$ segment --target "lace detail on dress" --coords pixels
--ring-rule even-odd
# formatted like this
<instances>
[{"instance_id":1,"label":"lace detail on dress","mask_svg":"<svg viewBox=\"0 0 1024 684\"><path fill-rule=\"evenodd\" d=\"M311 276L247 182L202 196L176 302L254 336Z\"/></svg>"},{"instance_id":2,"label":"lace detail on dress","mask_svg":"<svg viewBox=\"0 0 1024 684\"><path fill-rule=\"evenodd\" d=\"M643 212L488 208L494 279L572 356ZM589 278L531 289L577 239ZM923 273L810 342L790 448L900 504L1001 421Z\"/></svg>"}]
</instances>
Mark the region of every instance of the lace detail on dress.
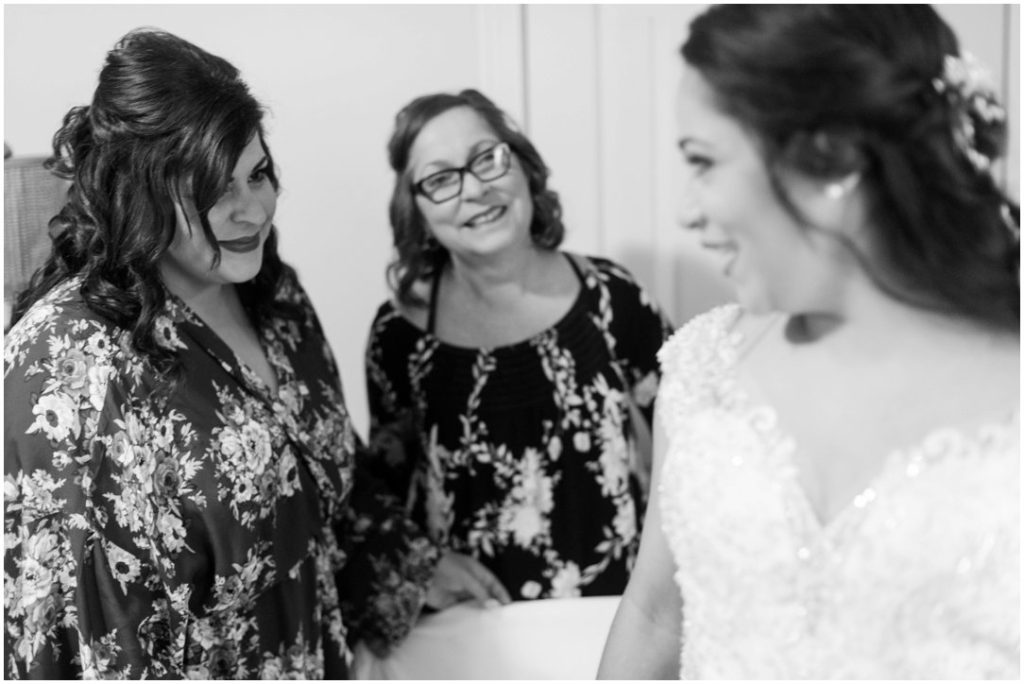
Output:
<instances>
[{"instance_id":1,"label":"lace detail on dress","mask_svg":"<svg viewBox=\"0 0 1024 684\"><path fill-rule=\"evenodd\" d=\"M663 381L659 391L659 401L663 408L660 414L670 437L674 434L682 416L703 406L713 405L722 390L727 388L729 382L722 374L734 364L739 335L729 332L741 312L737 305L731 304L716 308L709 312L697 317L674 333L657 353L662 370Z\"/></svg>"},{"instance_id":2,"label":"lace detail on dress","mask_svg":"<svg viewBox=\"0 0 1024 684\"><path fill-rule=\"evenodd\" d=\"M1019 677L1019 409L974 430L936 429L915 446L892 452L880 473L836 518L822 526L799 485L792 459L794 441L779 427L773 408L752 403L734 382L740 335L730 332L740 310L732 304L697 318L667 341L659 356L664 372L659 402L669 442L660 488L664 530L677 566L676 580L684 600L681 675L685 678L970 678Z\"/></svg>"}]
</instances>

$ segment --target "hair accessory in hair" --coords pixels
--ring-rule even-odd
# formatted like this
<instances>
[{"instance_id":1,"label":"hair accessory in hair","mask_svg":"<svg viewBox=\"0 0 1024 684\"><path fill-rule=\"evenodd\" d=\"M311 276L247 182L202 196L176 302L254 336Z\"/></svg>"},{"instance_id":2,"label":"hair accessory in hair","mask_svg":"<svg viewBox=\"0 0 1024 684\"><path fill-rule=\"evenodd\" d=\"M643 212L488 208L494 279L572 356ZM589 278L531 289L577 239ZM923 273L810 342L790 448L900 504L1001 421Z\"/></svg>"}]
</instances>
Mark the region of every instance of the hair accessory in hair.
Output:
<instances>
[{"instance_id":1,"label":"hair accessory in hair","mask_svg":"<svg viewBox=\"0 0 1024 684\"><path fill-rule=\"evenodd\" d=\"M1006 120L1006 110L998 101L989 73L971 53L965 51L960 56L945 55L943 75L932 80L932 86L940 96L944 96L952 108L954 115L953 135L957 146L979 172L989 171L993 160L992 156L979 148L975 122L991 125L1003 125Z\"/></svg>"}]
</instances>

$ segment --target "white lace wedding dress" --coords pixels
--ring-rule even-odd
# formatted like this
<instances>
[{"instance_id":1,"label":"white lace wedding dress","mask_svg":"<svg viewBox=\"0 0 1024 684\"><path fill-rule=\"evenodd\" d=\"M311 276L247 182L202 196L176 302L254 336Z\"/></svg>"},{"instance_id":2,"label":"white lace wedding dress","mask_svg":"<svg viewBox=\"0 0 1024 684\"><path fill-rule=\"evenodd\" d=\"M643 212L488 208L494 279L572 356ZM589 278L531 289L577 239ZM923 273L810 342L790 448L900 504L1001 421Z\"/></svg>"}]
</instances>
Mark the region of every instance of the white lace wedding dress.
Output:
<instances>
[{"instance_id":1,"label":"white lace wedding dress","mask_svg":"<svg viewBox=\"0 0 1024 684\"><path fill-rule=\"evenodd\" d=\"M1019 678L1019 407L1008 407L1007 415L969 434L955 430L935 430L912 449L892 453L882 473L833 520L822 527L800 485L792 462L793 442L778 427L771 407L752 405L734 382L739 335L729 331L741 311L733 305L710 311L676 333L659 353L665 374L658 402L670 440L660 487L663 528L678 568L675 577L683 599L681 667L682 678Z\"/></svg>"}]
</instances>

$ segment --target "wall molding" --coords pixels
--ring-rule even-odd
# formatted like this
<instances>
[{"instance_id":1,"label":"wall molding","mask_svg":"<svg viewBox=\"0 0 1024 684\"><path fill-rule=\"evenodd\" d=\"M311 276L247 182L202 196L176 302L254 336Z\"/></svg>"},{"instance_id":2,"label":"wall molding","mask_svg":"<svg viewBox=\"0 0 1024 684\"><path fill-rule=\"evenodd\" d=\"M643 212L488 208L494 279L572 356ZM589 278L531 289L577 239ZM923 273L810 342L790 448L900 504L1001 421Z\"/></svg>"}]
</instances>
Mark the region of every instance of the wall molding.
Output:
<instances>
[{"instance_id":1,"label":"wall molding","mask_svg":"<svg viewBox=\"0 0 1024 684\"><path fill-rule=\"evenodd\" d=\"M478 9L480 82L482 91L524 128L528 127L528 116L526 75L526 38L524 17L525 5L480 5Z\"/></svg>"}]
</instances>

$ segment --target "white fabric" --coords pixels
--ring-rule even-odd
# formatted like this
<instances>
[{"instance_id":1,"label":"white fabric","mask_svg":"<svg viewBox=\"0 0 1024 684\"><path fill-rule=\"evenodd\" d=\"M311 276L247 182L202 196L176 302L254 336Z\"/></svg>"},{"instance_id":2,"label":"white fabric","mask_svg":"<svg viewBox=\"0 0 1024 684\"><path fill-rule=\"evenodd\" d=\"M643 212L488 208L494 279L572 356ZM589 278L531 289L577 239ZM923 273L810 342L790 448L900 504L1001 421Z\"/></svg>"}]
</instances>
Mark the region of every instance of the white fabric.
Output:
<instances>
[{"instance_id":1,"label":"white fabric","mask_svg":"<svg viewBox=\"0 0 1024 684\"><path fill-rule=\"evenodd\" d=\"M620 599L616 596L519 601L505 606L485 608L474 602L466 602L423 618L403 643L386 659L375 658L361 643L356 650L352 676L357 679L428 679L441 680L464 679L594 679L610 625Z\"/></svg>"},{"instance_id":2,"label":"white fabric","mask_svg":"<svg viewBox=\"0 0 1024 684\"><path fill-rule=\"evenodd\" d=\"M664 374L658 402L669 439L660 487L663 528L677 565L676 579L683 599L681 674L684 678L965 678L1019 678L1019 461L1020 441L1019 408L1008 407L1007 416L971 432L936 430L912 448L892 453L883 471L837 518L822 527L798 482L792 458L795 444L778 426L771 407L753 405L735 383L738 335L729 331L740 310L731 305L703 315L677 333L660 351Z\"/></svg>"}]
</instances>

